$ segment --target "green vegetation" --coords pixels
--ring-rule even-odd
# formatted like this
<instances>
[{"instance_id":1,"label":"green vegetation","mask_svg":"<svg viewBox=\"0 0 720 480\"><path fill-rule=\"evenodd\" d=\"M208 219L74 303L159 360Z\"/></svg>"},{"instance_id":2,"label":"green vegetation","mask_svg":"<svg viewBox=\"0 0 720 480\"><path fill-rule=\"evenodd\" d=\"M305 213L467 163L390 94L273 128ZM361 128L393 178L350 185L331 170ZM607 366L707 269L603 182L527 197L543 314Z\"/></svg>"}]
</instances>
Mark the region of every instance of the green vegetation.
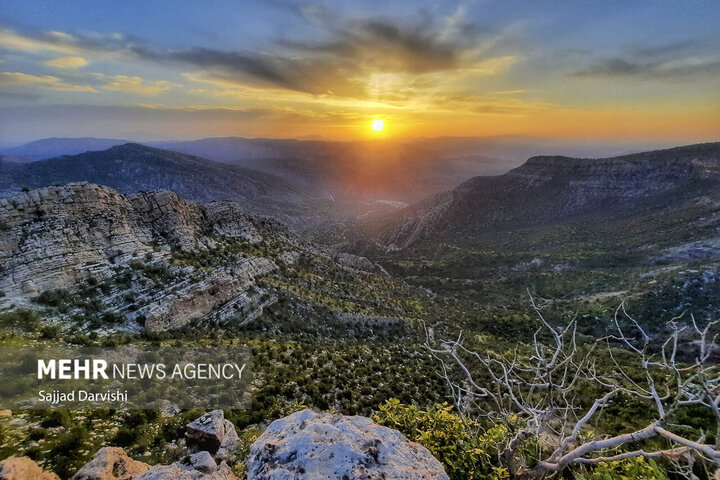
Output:
<instances>
[{"instance_id":1,"label":"green vegetation","mask_svg":"<svg viewBox=\"0 0 720 480\"><path fill-rule=\"evenodd\" d=\"M483 431L481 426L452 412L453 408L446 403L433 405L424 410L415 405L402 404L398 399L391 399L380 406L378 411L372 419L381 425L398 430L404 434L407 438L424 446L442 463L451 480L469 480L480 479L485 480L510 478L507 469L498 463L500 445L509 437L509 430L503 425L494 425Z\"/></svg>"}]
</instances>

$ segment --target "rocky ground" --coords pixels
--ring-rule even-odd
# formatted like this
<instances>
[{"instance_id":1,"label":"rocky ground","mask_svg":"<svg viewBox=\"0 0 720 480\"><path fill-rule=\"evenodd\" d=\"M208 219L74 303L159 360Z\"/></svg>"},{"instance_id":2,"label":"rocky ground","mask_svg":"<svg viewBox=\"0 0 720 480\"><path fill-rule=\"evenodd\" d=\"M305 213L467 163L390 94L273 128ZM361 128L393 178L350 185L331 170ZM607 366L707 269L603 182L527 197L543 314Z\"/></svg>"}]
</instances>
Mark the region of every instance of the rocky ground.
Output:
<instances>
[{"instance_id":1,"label":"rocky ground","mask_svg":"<svg viewBox=\"0 0 720 480\"><path fill-rule=\"evenodd\" d=\"M239 460L247 463L247 480L307 480L316 479L339 480L354 479L377 480L448 480L447 476L442 466L427 449L408 440L397 431L378 425L366 417L316 413L310 410L303 410L276 421L251 445L248 458ZM220 409L204 414L186 426L186 453L170 465L152 465L130 458L121 447L104 447L97 451L91 460L74 474L70 480L240 480L226 462L235 462L239 439L233 424L225 419ZM28 457L11 457L0 462L0 480L58 480L57 474L46 472Z\"/></svg>"}]
</instances>

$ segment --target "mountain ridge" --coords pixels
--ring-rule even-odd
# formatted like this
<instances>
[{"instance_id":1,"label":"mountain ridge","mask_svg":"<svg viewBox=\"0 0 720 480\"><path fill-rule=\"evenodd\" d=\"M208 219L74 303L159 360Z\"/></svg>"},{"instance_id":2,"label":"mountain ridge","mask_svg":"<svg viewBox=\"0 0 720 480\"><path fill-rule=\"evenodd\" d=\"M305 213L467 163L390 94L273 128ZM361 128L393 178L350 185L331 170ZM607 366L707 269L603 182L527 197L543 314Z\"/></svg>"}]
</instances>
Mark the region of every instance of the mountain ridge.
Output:
<instances>
[{"instance_id":1,"label":"mountain ridge","mask_svg":"<svg viewBox=\"0 0 720 480\"><path fill-rule=\"evenodd\" d=\"M682 196L682 189L687 187L689 196L717 190L717 181L720 177L720 141L600 159L585 159L557 156L533 156L522 165L501 176L481 176L470 179L453 189L408 207L385 219L379 230L378 240L391 248L404 248L441 232L475 235L492 228L510 228L521 225L566 220L576 216L617 213L650 201L659 195L678 194Z\"/></svg>"},{"instance_id":2,"label":"mountain ridge","mask_svg":"<svg viewBox=\"0 0 720 480\"><path fill-rule=\"evenodd\" d=\"M312 215L311 204L317 199L308 191L270 174L240 167L223 164L202 158L133 143L127 143L104 150L65 156L23 164L0 163L0 195L7 196L17 193L23 188L31 189L72 182L83 181L105 185L124 193L134 193L140 190L171 190L186 198L196 201L230 200L242 202L246 207L257 213L275 215L291 223L299 223L299 218Z\"/></svg>"}]
</instances>

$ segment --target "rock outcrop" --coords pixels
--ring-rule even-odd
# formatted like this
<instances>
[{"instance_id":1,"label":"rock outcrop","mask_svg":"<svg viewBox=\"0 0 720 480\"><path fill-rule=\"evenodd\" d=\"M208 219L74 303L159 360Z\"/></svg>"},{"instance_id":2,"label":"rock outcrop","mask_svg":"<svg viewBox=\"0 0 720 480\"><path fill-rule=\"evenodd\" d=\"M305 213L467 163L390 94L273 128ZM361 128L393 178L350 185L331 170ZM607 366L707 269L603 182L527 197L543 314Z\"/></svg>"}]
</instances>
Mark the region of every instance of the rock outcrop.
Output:
<instances>
[{"instance_id":1,"label":"rock outcrop","mask_svg":"<svg viewBox=\"0 0 720 480\"><path fill-rule=\"evenodd\" d=\"M114 447L103 447L94 455L93 459L82 467L72 478L72 480L132 480L150 469L150 465L131 459L122 448Z\"/></svg>"},{"instance_id":2,"label":"rock outcrop","mask_svg":"<svg viewBox=\"0 0 720 480\"><path fill-rule=\"evenodd\" d=\"M205 451L221 460L227 460L233 456L238 443L239 438L233 424L228 420L224 418L224 414L222 410L214 410L207 413L190 423L186 427L186 443L191 452L196 452Z\"/></svg>"},{"instance_id":3,"label":"rock outcrop","mask_svg":"<svg viewBox=\"0 0 720 480\"><path fill-rule=\"evenodd\" d=\"M377 237L378 241L389 250L405 248L429 238L435 239L444 236L474 237L486 232L538 225L595 215L621 215L656 203L667 208L671 199L679 204L711 191L716 192L720 173L720 143L708 143L602 159L586 159L555 156L539 156L528 159L526 163L503 175L474 177L454 189L405 208L387 218Z\"/></svg>"},{"instance_id":4,"label":"rock outcrop","mask_svg":"<svg viewBox=\"0 0 720 480\"><path fill-rule=\"evenodd\" d=\"M318 479L337 480L354 479L377 480L449 480L442 466L424 447L406 439L400 432L379 425L364 417L316 413L308 409L273 422L251 447L248 462L248 480L313 480Z\"/></svg>"},{"instance_id":5,"label":"rock outcrop","mask_svg":"<svg viewBox=\"0 0 720 480\"><path fill-rule=\"evenodd\" d=\"M229 237L256 241L261 238L253 218L246 214L238 204L225 202L220 206L213 205L207 206L186 201L176 194L166 191L146 192L125 196L107 187L84 183L75 183L60 187L49 187L22 193L0 201L0 261L5 268L0 274L0 288L8 295L21 294L30 295L54 288L65 288L91 276L102 278L115 265L130 261L133 255L138 256L153 251L153 247L162 246L181 250L206 249L212 240L206 234L215 231Z\"/></svg>"},{"instance_id":6,"label":"rock outcrop","mask_svg":"<svg viewBox=\"0 0 720 480\"><path fill-rule=\"evenodd\" d=\"M55 473L46 472L36 463L28 457L10 457L0 462L0 480L59 480L59 478Z\"/></svg>"},{"instance_id":7,"label":"rock outcrop","mask_svg":"<svg viewBox=\"0 0 720 480\"><path fill-rule=\"evenodd\" d=\"M156 332L179 328L183 326L193 319L203 319L213 314L219 305L224 305L243 294L254 281L254 277L269 273L278 267L272 262L263 258L252 258L242 261L231 273L221 272L205 276L200 281L188 284L166 295L156 299L146 307L141 309L137 312L145 317L145 327L147 331ZM243 297L243 304L251 303L251 299Z\"/></svg>"},{"instance_id":8,"label":"rock outcrop","mask_svg":"<svg viewBox=\"0 0 720 480\"><path fill-rule=\"evenodd\" d=\"M58 187L49 187L22 193L0 202L0 289L7 298L29 298L54 289L72 289L85 281L99 282L112 279L122 268L135 270L149 268L170 273L164 281L153 278L141 279L131 286L131 291L116 295L104 309L139 321L149 331L155 332L182 327L193 321L221 322L238 315L248 322L257 317L274 298L254 288L256 277L268 274L278 268L272 258L243 254L231 263L213 266L196 263L186 266L175 266L172 261L173 252L181 252L191 258L212 252L222 242L241 242L247 245L262 244L269 239L283 244L287 250L283 262L300 255L295 248L313 251L314 247L302 243L283 225L275 220L249 215L235 202L216 202L205 205L187 201L168 191L142 192L132 195L123 195L109 188L86 183L74 183Z\"/></svg>"},{"instance_id":9,"label":"rock outcrop","mask_svg":"<svg viewBox=\"0 0 720 480\"><path fill-rule=\"evenodd\" d=\"M280 298L275 282L262 282L263 277L293 276L301 268L322 270L331 277L341 270L354 280L362 281L356 270L383 271L367 259L304 241L278 220L249 214L239 204L231 202L193 203L167 191L140 192L132 195L123 195L107 187L85 183L71 184L28 191L0 201L0 306L48 306L43 316L62 325L66 319L82 319L84 327L106 332L120 330L159 332L189 326L224 325L231 321L239 328L259 317Z\"/></svg>"}]
</instances>

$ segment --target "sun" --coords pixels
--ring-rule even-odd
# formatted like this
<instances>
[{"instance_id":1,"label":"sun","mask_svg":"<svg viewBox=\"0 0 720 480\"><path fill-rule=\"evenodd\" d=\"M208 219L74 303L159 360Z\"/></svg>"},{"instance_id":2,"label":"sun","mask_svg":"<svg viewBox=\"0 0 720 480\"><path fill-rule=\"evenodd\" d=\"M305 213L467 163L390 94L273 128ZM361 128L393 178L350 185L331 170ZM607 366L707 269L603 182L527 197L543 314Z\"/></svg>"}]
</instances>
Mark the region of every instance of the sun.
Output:
<instances>
[{"instance_id":1,"label":"sun","mask_svg":"<svg viewBox=\"0 0 720 480\"><path fill-rule=\"evenodd\" d=\"M371 129L376 132L380 132L385 128L385 124L384 120L380 119L376 119L371 122Z\"/></svg>"}]
</instances>

